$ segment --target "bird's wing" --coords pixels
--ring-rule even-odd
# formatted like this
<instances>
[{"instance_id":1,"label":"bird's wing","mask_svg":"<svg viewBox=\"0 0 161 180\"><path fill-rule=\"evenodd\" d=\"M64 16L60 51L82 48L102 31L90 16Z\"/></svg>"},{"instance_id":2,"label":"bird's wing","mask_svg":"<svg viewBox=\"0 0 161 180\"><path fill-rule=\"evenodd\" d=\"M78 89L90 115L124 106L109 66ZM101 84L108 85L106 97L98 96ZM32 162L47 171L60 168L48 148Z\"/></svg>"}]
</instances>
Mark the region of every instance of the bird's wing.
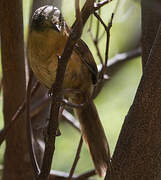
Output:
<instances>
[{"instance_id":1,"label":"bird's wing","mask_svg":"<svg viewBox=\"0 0 161 180\"><path fill-rule=\"evenodd\" d=\"M98 75L98 71L97 66L95 62L94 58L91 52L86 44L83 40L79 39L74 47L74 51L78 54L82 61L87 67L91 73L92 74L92 78L93 84L96 84L97 83ZM70 36L69 35L71 31L70 27L65 23L65 32L66 36Z\"/></svg>"},{"instance_id":2,"label":"bird's wing","mask_svg":"<svg viewBox=\"0 0 161 180\"><path fill-rule=\"evenodd\" d=\"M91 73L92 74L92 78L93 84L96 84L97 83L98 73L97 65L96 64L92 54L89 49L85 42L83 40L79 39L74 48L74 51L78 54L82 61L87 67Z\"/></svg>"}]
</instances>

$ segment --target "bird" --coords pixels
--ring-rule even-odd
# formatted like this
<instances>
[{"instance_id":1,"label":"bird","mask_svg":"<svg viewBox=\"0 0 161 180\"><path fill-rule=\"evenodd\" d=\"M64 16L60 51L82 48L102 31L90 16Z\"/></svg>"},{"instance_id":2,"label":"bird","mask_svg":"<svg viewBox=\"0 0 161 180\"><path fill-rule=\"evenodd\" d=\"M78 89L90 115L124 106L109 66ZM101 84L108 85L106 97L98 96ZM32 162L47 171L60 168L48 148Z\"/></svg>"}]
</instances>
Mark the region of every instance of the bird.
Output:
<instances>
[{"instance_id":1,"label":"bird","mask_svg":"<svg viewBox=\"0 0 161 180\"><path fill-rule=\"evenodd\" d=\"M95 105L92 98L92 94L97 83L98 79L98 72L96 63L92 54L86 43L83 40L79 39L75 45L72 53L67 65L64 78L63 85L63 90L70 89L73 93L65 94L64 98L70 101L74 104L83 104L83 107L74 108L74 111L80 123L80 127L83 138L86 143L92 158L93 162L96 172L100 177L105 176L106 172L109 167L110 157L110 152L108 142L102 125ZM55 81L58 65L58 61L61 60L58 56L61 56L70 33L70 28L65 21L60 10L56 7L52 5L46 5L37 9L34 13L32 17L28 38L27 51L28 59L32 70L40 83L50 89ZM74 93L74 91L77 91L81 93Z\"/></svg>"}]
</instances>

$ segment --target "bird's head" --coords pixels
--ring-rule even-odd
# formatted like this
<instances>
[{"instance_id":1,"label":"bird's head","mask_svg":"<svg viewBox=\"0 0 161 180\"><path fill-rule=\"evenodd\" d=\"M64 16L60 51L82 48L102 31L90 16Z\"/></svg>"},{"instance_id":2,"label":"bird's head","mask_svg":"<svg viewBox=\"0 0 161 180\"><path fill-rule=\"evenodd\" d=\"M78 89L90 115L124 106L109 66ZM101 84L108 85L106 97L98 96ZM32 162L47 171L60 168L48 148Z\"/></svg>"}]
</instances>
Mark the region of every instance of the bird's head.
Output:
<instances>
[{"instance_id":1,"label":"bird's head","mask_svg":"<svg viewBox=\"0 0 161 180\"><path fill-rule=\"evenodd\" d=\"M65 24L64 20L60 11L57 7L51 5L47 5L42 7L41 7L37 9L34 13L32 18L31 29L37 30L38 31L42 31L46 29L53 29L59 32L61 32L64 28Z\"/></svg>"}]
</instances>

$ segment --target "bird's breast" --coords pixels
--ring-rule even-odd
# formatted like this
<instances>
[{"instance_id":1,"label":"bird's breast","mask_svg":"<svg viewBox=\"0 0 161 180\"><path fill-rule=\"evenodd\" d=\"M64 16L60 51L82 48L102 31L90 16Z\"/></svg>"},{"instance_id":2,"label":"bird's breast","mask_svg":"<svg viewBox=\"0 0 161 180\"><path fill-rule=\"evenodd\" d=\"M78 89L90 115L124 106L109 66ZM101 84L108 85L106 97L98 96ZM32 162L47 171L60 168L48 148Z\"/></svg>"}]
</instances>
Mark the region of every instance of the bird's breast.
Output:
<instances>
[{"instance_id":1,"label":"bird's breast","mask_svg":"<svg viewBox=\"0 0 161 180\"><path fill-rule=\"evenodd\" d=\"M46 36L44 35L47 33L38 33L34 31L33 31L29 38L28 47L28 55L31 67L36 76L39 81L47 87L50 88L55 81L58 64L58 60L57 55L61 55L64 48L67 37L61 36L52 31L48 32ZM73 52L68 62L65 73L63 86L66 90L66 88L71 89L80 89L86 92L91 92L92 87L93 87L91 78L91 74L88 69L84 64L78 54L74 51Z\"/></svg>"}]
</instances>

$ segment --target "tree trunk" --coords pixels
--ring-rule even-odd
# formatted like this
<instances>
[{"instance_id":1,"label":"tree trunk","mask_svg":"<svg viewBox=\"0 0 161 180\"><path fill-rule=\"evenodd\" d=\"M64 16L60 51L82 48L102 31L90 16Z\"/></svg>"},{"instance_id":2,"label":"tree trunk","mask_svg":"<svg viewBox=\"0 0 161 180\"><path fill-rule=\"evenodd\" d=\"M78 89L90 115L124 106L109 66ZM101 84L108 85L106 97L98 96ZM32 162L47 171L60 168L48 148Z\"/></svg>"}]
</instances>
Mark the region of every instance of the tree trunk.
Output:
<instances>
[{"instance_id":1,"label":"tree trunk","mask_svg":"<svg viewBox=\"0 0 161 180\"><path fill-rule=\"evenodd\" d=\"M157 31L159 26L159 24L161 20L161 16L160 12L161 6L161 1L159 0L152 0L154 1L148 0L142 0L141 2L142 7L141 11L142 9L142 48L143 52L142 57L143 66L144 68L148 59L149 54L152 47L152 45L156 36Z\"/></svg>"},{"instance_id":2,"label":"tree trunk","mask_svg":"<svg viewBox=\"0 0 161 180\"><path fill-rule=\"evenodd\" d=\"M147 9L147 3L150 1L144 0L142 2L143 37L143 53L143 75L134 100L133 104L130 109L123 125L114 154L112 158L112 168L111 172L107 172L106 179L111 180L117 179L118 180L132 180L136 179L147 180L157 180L161 179L161 123L160 119L161 115L161 75L160 71L161 67L161 24L159 28L161 14L158 14L156 19L152 17L155 13L148 14L148 12L153 12L152 8L155 3L159 3L159 1L151 1L151 7L150 5ZM155 23L150 20L155 19ZM146 19L148 15L150 18ZM157 37L155 36L157 31Z\"/></svg>"},{"instance_id":3,"label":"tree trunk","mask_svg":"<svg viewBox=\"0 0 161 180\"><path fill-rule=\"evenodd\" d=\"M5 125L11 120L11 118L24 99L25 97L26 82L25 77L24 52L23 28L22 5L22 0L1 0L0 5L1 9L0 14L0 23L1 37L2 59L3 85L3 109ZM8 134L6 141L6 148L4 158L4 164L3 179L8 180L15 180L19 179L28 180L32 180L32 170L28 150L26 138L26 131L24 115L23 113L19 118L18 123L15 124Z\"/></svg>"}]
</instances>

